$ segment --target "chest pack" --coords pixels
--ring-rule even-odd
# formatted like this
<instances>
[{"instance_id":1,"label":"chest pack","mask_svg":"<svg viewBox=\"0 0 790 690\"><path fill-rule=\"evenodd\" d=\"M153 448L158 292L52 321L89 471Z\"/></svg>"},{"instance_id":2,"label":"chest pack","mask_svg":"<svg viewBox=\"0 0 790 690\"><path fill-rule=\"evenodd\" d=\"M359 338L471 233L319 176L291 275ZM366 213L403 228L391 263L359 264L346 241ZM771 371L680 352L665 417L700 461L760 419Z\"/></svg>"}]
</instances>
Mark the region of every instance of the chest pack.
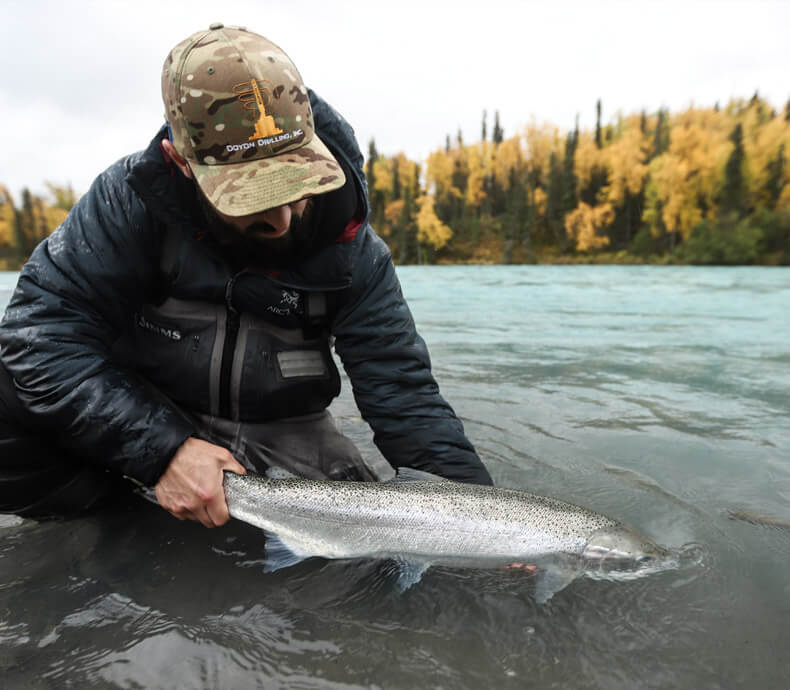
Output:
<instances>
[{"instance_id":1,"label":"chest pack","mask_svg":"<svg viewBox=\"0 0 790 690\"><path fill-rule=\"evenodd\" d=\"M180 230L168 229L163 240L159 300L140 306L130 330L119 339L118 350L131 368L185 409L237 421L258 422L318 412L326 408L340 390L340 378L330 350L330 316L326 292L286 286L262 272L246 270L234 274L222 258L196 241L186 241Z\"/></svg>"}]
</instances>

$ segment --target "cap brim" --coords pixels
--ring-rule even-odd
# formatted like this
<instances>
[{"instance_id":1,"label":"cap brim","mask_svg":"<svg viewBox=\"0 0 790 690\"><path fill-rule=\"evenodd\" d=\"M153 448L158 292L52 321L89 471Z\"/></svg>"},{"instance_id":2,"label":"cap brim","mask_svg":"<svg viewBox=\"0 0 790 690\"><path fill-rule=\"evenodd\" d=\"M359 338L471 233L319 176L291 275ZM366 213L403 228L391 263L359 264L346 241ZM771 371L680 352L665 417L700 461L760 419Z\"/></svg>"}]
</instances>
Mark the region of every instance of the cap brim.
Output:
<instances>
[{"instance_id":1,"label":"cap brim","mask_svg":"<svg viewBox=\"0 0 790 690\"><path fill-rule=\"evenodd\" d=\"M226 164L201 164L190 160L190 166L197 182L206 197L221 213L231 216L241 216L253 214L310 196L322 194L339 188L345 184L346 179L341 167L318 136L314 135L310 141L301 147L274 156L246 162Z\"/></svg>"}]
</instances>

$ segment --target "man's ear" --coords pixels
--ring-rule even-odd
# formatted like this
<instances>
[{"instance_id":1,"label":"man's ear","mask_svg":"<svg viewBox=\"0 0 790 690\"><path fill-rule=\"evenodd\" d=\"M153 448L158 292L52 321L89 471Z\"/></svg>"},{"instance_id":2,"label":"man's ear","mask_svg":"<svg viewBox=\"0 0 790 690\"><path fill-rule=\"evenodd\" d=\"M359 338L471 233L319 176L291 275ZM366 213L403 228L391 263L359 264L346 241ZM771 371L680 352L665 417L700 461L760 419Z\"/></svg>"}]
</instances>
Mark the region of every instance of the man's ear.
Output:
<instances>
[{"instance_id":1,"label":"man's ear","mask_svg":"<svg viewBox=\"0 0 790 690\"><path fill-rule=\"evenodd\" d=\"M172 142L168 139L162 139L160 143L162 148L167 155L179 169L188 179L192 179L192 173L185 158L182 157L176 150Z\"/></svg>"}]
</instances>

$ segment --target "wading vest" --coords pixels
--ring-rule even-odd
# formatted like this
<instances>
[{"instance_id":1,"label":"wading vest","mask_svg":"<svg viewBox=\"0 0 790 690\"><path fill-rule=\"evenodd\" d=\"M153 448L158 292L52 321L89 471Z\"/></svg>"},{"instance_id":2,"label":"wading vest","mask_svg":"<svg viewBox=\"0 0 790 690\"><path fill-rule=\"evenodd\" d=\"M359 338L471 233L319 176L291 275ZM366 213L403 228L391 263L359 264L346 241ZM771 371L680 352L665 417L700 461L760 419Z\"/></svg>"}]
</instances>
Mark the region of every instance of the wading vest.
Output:
<instances>
[{"instance_id":1,"label":"wading vest","mask_svg":"<svg viewBox=\"0 0 790 690\"><path fill-rule=\"evenodd\" d=\"M162 287L158 301L143 304L114 346L114 354L172 400L187 410L238 421L257 422L312 413L325 409L340 390L340 378L330 350L328 301L326 292L283 283L258 271L232 272L227 263L199 242L186 240L181 230L166 230L161 259Z\"/></svg>"}]
</instances>

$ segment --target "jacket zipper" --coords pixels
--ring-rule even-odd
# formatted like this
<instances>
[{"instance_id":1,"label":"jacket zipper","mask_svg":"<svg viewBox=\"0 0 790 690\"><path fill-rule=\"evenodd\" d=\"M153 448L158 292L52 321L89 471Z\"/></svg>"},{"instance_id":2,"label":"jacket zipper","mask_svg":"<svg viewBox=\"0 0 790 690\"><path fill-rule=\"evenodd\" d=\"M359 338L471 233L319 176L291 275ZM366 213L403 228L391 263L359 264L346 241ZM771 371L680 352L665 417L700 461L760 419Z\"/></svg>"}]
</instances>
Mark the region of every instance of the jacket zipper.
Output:
<instances>
[{"instance_id":1,"label":"jacket zipper","mask_svg":"<svg viewBox=\"0 0 790 690\"><path fill-rule=\"evenodd\" d=\"M233 285L238 274L228 281L225 292L225 303L227 316L220 372L220 409L219 416L225 419L231 419L231 404L230 381L233 361L240 324L240 315L233 305L232 300Z\"/></svg>"}]
</instances>

